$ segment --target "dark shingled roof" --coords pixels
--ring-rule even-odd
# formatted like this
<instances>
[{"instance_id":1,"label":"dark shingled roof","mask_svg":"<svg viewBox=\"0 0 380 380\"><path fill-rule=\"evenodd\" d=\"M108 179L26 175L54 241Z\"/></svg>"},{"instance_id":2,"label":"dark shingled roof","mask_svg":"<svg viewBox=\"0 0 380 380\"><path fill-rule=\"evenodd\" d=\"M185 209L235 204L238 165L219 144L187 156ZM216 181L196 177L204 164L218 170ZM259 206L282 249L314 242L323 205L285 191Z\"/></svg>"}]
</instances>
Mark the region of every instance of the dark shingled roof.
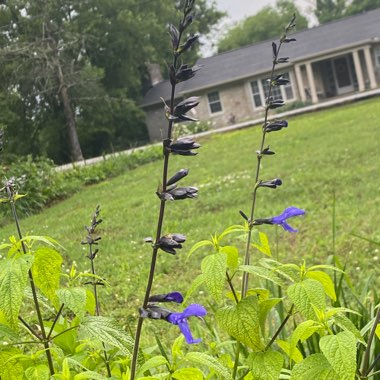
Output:
<instances>
[{"instance_id":1,"label":"dark shingled roof","mask_svg":"<svg viewBox=\"0 0 380 380\"><path fill-rule=\"evenodd\" d=\"M295 37L297 41L285 45L281 51L281 56L291 56L291 64L333 51L338 49L342 49L368 42L380 41L380 9L367 12L331 22L320 26L294 33L289 37ZM271 45L272 40L268 40L207 58L198 59L197 64L204 67L191 80L181 83L177 87L177 95L180 96L186 93L193 93L202 89L215 87L225 83L231 82L250 77L267 72L271 69L272 52ZM160 96L168 99L170 92L170 85L169 81L163 81L151 88L144 97L141 106L146 106L160 103Z\"/></svg>"}]
</instances>

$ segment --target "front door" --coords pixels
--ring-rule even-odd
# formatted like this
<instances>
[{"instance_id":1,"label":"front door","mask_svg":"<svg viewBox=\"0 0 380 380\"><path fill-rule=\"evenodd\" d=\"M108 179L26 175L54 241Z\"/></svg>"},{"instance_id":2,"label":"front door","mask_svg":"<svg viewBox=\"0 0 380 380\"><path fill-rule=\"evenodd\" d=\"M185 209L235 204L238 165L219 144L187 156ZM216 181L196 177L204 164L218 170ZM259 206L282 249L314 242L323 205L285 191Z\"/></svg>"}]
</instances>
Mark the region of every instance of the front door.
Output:
<instances>
[{"instance_id":1,"label":"front door","mask_svg":"<svg viewBox=\"0 0 380 380\"><path fill-rule=\"evenodd\" d=\"M337 58L333 60L333 65L334 69L335 79L338 94L343 94L354 91L354 89L351 71L347 56L342 56L344 57Z\"/></svg>"}]
</instances>

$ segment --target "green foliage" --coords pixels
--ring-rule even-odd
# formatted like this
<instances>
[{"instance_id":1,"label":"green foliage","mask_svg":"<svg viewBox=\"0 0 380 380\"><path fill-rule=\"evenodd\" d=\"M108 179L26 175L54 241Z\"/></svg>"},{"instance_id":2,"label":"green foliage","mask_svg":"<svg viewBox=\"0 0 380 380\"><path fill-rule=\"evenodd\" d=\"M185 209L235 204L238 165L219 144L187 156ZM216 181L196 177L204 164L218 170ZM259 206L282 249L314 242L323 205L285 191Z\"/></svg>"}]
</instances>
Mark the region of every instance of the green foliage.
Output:
<instances>
[{"instance_id":1,"label":"green foliage","mask_svg":"<svg viewBox=\"0 0 380 380\"><path fill-rule=\"evenodd\" d=\"M278 379L280 375L281 370L283 366L284 360L282 356L279 352L273 351L268 351L264 352L255 352L251 353L248 359L249 367L251 371L254 380L267 380Z\"/></svg>"},{"instance_id":2,"label":"green foliage","mask_svg":"<svg viewBox=\"0 0 380 380\"><path fill-rule=\"evenodd\" d=\"M284 27L289 21L295 12L297 15L297 29L301 30L307 27L307 19L299 13L293 1L285 0L278 0L274 6L266 6L256 14L247 18L228 31L226 35L218 43L218 52L220 53L257 42L263 41L275 37L277 37L283 33Z\"/></svg>"}]
</instances>

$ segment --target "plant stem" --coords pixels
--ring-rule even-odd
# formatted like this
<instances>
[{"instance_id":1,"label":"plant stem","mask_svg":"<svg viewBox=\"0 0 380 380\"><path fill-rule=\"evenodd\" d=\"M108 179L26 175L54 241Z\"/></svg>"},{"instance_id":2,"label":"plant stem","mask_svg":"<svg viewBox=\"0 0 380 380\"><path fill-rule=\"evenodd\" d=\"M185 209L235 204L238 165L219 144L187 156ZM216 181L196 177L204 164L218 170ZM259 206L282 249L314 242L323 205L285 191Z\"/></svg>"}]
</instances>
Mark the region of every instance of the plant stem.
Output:
<instances>
[{"instance_id":1,"label":"plant stem","mask_svg":"<svg viewBox=\"0 0 380 380\"><path fill-rule=\"evenodd\" d=\"M226 273L227 281L228 283L235 300L236 304L238 304L239 300L237 296L236 292L233 286L231 277L229 275L227 271Z\"/></svg>"},{"instance_id":2,"label":"plant stem","mask_svg":"<svg viewBox=\"0 0 380 380\"><path fill-rule=\"evenodd\" d=\"M370 351L373 340L375 336L377 326L380 322L380 307L379 307L376 315L375 320L373 325L369 336L367 345L364 356L363 363L363 367L362 372L364 376L368 376L368 373L373 369L372 365L369 369L369 365Z\"/></svg>"},{"instance_id":3,"label":"plant stem","mask_svg":"<svg viewBox=\"0 0 380 380\"><path fill-rule=\"evenodd\" d=\"M294 304L293 304L287 315L277 330L270 341L265 348L265 351L267 351L271 346L274 342L285 326L287 322L291 316L294 308Z\"/></svg>"},{"instance_id":4,"label":"plant stem","mask_svg":"<svg viewBox=\"0 0 380 380\"><path fill-rule=\"evenodd\" d=\"M36 312L38 320L41 330L41 336L43 336L39 338L45 349L47 359L50 373L50 375L55 375L54 366L52 357L49 345L49 342L47 338L44 324L40 308L38 301L37 292L34 281L32 272L29 268L28 272L29 280L32 292L33 299ZM13 192L8 184L6 189L10 203L13 216L16 226L19 238L21 241L23 252L25 255L27 252L24 242L22 241L23 237L21 231L13 196Z\"/></svg>"},{"instance_id":5,"label":"plant stem","mask_svg":"<svg viewBox=\"0 0 380 380\"><path fill-rule=\"evenodd\" d=\"M53 331L57 321L58 321L58 319L62 312L64 305L65 304L62 304L54 320L49 332L47 336L48 341L49 340Z\"/></svg>"}]
</instances>

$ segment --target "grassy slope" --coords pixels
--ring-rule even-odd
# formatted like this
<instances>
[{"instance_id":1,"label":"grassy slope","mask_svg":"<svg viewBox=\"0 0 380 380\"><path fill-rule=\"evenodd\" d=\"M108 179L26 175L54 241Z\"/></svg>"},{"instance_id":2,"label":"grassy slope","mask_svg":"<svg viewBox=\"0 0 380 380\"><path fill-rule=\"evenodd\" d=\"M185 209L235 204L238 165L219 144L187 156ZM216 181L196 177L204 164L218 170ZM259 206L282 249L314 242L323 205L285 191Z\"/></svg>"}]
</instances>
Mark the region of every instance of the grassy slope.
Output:
<instances>
[{"instance_id":1,"label":"grassy slope","mask_svg":"<svg viewBox=\"0 0 380 380\"><path fill-rule=\"evenodd\" d=\"M380 98L289 119L289 130L270 134L267 141L277 154L263 160L262 179L283 178L283 186L276 190L262 189L258 198L257 217L266 217L280 213L286 207L292 205L307 209L307 216L292 223L300 229L299 234L290 234L270 226L264 227L271 240L273 250L281 259L288 257L298 264L304 257L311 262L325 262L332 249L331 221L333 192L336 192L337 232L337 251L344 261L348 257L352 273L374 273L377 248L352 237L349 233L354 232L380 241L379 187L380 147L380 131L378 117ZM155 162L141 167L107 182L88 187L71 198L55 205L38 215L22 220L23 233L52 236L65 245L67 260L77 260L79 269L84 270L89 264L84 257L86 248L79 244L85 235L84 228L97 204L101 204L102 214L100 253L96 263L99 272L111 282L113 288L102 292L106 309L125 318L142 298L150 259L150 247L142 243L143 237L154 236L159 203L154 193L161 177L161 162ZM164 253L159 258L155 292L165 292L176 289L184 291L199 271L200 253L185 263L185 255L195 241L209 238L210 234L242 221L238 213L239 209L249 212L253 173L256 162L255 151L258 147L260 138L260 127L204 138L199 156L193 157L173 157L170 165L172 173L181 168L190 167L189 175L181 184L198 186L200 190L199 200L169 203L164 228L165 232L184 232L188 237L184 250L174 257ZM16 231L10 224L0 230L0 235L3 239Z\"/></svg>"}]
</instances>

